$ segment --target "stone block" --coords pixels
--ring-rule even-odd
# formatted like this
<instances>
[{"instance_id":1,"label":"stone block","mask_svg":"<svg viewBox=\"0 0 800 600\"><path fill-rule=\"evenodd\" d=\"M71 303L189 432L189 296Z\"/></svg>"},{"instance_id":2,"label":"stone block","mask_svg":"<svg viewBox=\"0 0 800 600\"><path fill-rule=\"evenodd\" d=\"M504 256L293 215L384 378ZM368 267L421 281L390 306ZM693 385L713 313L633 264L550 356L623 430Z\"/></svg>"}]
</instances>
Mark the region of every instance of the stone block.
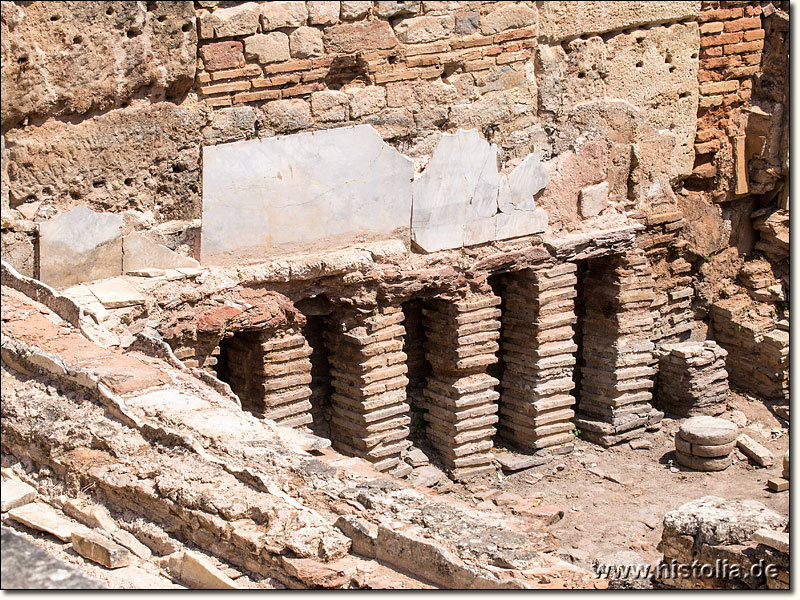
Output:
<instances>
[{"instance_id":1,"label":"stone block","mask_svg":"<svg viewBox=\"0 0 800 600\"><path fill-rule=\"evenodd\" d=\"M754 440L749 436L745 434L740 434L736 441L736 445L740 450L757 464L762 467L770 467L773 463L773 455L768 449Z\"/></svg>"},{"instance_id":2,"label":"stone block","mask_svg":"<svg viewBox=\"0 0 800 600\"><path fill-rule=\"evenodd\" d=\"M263 31L270 31L281 28L298 27L304 25L308 16L308 11L306 6L306 2L298 1L272 1L261 3L261 23Z\"/></svg>"},{"instance_id":3,"label":"stone block","mask_svg":"<svg viewBox=\"0 0 800 600\"><path fill-rule=\"evenodd\" d=\"M407 44L427 43L450 37L453 33L455 26L455 21L453 17L449 15L439 16L427 16L404 19L399 22L394 28L397 39Z\"/></svg>"},{"instance_id":4,"label":"stone block","mask_svg":"<svg viewBox=\"0 0 800 600\"><path fill-rule=\"evenodd\" d=\"M97 533L93 532L76 532L71 535L72 546L75 551L82 556L107 568L112 569L128 566L131 562L131 553L125 548L117 544Z\"/></svg>"},{"instance_id":5,"label":"stone block","mask_svg":"<svg viewBox=\"0 0 800 600\"><path fill-rule=\"evenodd\" d=\"M313 243L323 246L360 235L388 236L397 230L408 228L410 221L413 162L383 142L370 126L361 125L281 137L245 141L205 148L204 161L202 248L204 262L251 251L263 252L267 248L307 245ZM346 156L347 168L342 164Z\"/></svg>"},{"instance_id":6,"label":"stone block","mask_svg":"<svg viewBox=\"0 0 800 600\"><path fill-rule=\"evenodd\" d=\"M584 218L588 218L599 215L608 205L608 199L609 185L607 181L598 184L586 187L581 190L579 199L581 216Z\"/></svg>"},{"instance_id":7,"label":"stone block","mask_svg":"<svg viewBox=\"0 0 800 600\"><path fill-rule=\"evenodd\" d=\"M118 308L137 305L141 305L145 303L145 297L132 285L123 279L119 278L114 278L101 281L88 286L92 293L105 308Z\"/></svg>"},{"instance_id":8,"label":"stone block","mask_svg":"<svg viewBox=\"0 0 800 600\"><path fill-rule=\"evenodd\" d=\"M40 224L39 242L40 248L40 279L46 283L56 287L64 287L87 281L117 276L122 273L122 248L121 231L123 220L120 215L105 213L97 213L84 206L80 206Z\"/></svg>"},{"instance_id":9,"label":"stone block","mask_svg":"<svg viewBox=\"0 0 800 600\"><path fill-rule=\"evenodd\" d=\"M343 23L327 27L324 31L323 39L326 51L330 53L351 53L361 51L367 52L374 50L389 49L397 46L397 40L391 27L388 22L380 20L374 21L362 21L350 23Z\"/></svg>"},{"instance_id":10,"label":"stone block","mask_svg":"<svg viewBox=\"0 0 800 600\"><path fill-rule=\"evenodd\" d=\"M206 70L211 71L238 68L244 66L243 44L239 41L224 41L203 45L200 49L200 53Z\"/></svg>"},{"instance_id":11,"label":"stone block","mask_svg":"<svg viewBox=\"0 0 800 600\"><path fill-rule=\"evenodd\" d=\"M536 10L522 3L512 3L495 9L482 16L480 21L481 27L481 32L486 35L495 34L510 29L517 29L536 25L538 14Z\"/></svg>"},{"instance_id":12,"label":"stone block","mask_svg":"<svg viewBox=\"0 0 800 600\"><path fill-rule=\"evenodd\" d=\"M701 7L701 2L695 1L673 1L656 3L636 1L626 1L609 3L601 1L575 2L549 2L541 4L539 19L540 37L549 42L555 42L575 36L577 32L584 34L598 34L651 24L675 22L698 17Z\"/></svg>"},{"instance_id":13,"label":"stone block","mask_svg":"<svg viewBox=\"0 0 800 600\"><path fill-rule=\"evenodd\" d=\"M298 28L291 33L289 37L289 46L291 57L300 59L321 56L324 51L322 36L322 32L317 28L304 26Z\"/></svg>"},{"instance_id":14,"label":"stone block","mask_svg":"<svg viewBox=\"0 0 800 600\"><path fill-rule=\"evenodd\" d=\"M341 18L350 20L359 19L367 15L372 6L372 2L364 0L341 0Z\"/></svg>"},{"instance_id":15,"label":"stone block","mask_svg":"<svg viewBox=\"0 0 800 600\"><path fill-rule=\"evenodd\" d=\"M726 444L736 440L738 432L738 427L729 421L713 417L703 416L699 416L688 419L682 423L679 429L679 435L685 440L694 444L710 446Z\"/></svg>"},{"instance_id":16,"label":"stone block","mask_svg":"<svg viewBox=\"0 0 800 600\"><path fill-rule=\"evenodd\" d=\"M307 2L308 18L309 25L331 25L337 23L339 19L340 9L340 0L317 0L315 1Z\"/></svg>"},{"instance_id":17,"label":"stone block","mask_svg":"<svg viewBox=\"0 0 800 600\"><path fill-rule=\"evenodd\" d=\"M50 115L79 115L91 111L100 112L122 104L141 90L154 86L164 89L168 97L177 97L189 90L195 80L197 40L193 2L177 1L146 6L135 3L113 5L113 10L104 4L82 2L74 5L31 4L25 5L4 5L2 35L9 41L3 51L2 128L4 132L27 116L35 114L43 120Z\"/></svg>"},{"instance_id":18,"label":"stone block","mask_svg":"<svg viewBox=\"0 0 800 600\"><path fill-rule=\"evenodd\" d=\"M187 550L171 556L169 560L169 572L177 579L191 588L196 589L238 589L235 583L214 565L208 557L192 551Z\"/></svg>"},{"instance_id":19,"label":"stone block","mask_svg":"<svg viewBox=\"0 0 800 600\"><path fill-rule=\"evenodd\" d=\"M254 60L261 64L267 64L286 61L290 58L289 38L285 33L279 32L272 32L264 34L255 34L244 39L244 47L245 57L249 60Z\"/></svg>"},{"instance_id":20,"label":"stone block","mask_svg":"<svg viewBox=\"0 0 800 600\"><path fill-rule=\"evenodd\" d=\"M76 525L60 516L51 506L41 503L29 503L10 510L7 514L8 518L29 527L52 535L65 542L69 542L74 532L87 530L84 526Z\"/></svg>"},{"instance_id":21,"label":"stone block","mask_svg":"<svg viewBox=\"0 0 800 600\"><path fill-rule=\"evenodd\" d=\"M220 38L238 36L248 35L256 33L259 25L260 9L259 4L255 2L246 2L246 3L228 8L218 8L212 12L206 22L213 30L214 37Z\"/></svg>"},{"instance_id":22,"label":"stone block","mask_svg":"<svg viewBox=\"0 0 800 600\"><path fill-rule=\"evenodd\" d=\"M16 173L9 185L11 198L35 198L43 203L39 214L54 207L60 210L76 205L64 200L76 194L84 206L103 206L105 211L119 213L127 210L152 211L158 221L199 218L200 212L200 130L207 117L195 99L180 102L148 100L134 100L129 106L98 113L78 121L51 119L39 125L14 128L4 134L7 151L2 163Z\"/></svg>"},{"instance_id":23,"label":"stone block","mask_svg":"<svg viewBox=\"0 0 800 600\"><path fill-rule=\"evenodd\" d=\"M29 485L17 479L13 478L5 479L4 477L0 490L2 497L0 511L5 512L32 502L36 499L37 493L36 489Z\"/></svg>"}]
</instances>

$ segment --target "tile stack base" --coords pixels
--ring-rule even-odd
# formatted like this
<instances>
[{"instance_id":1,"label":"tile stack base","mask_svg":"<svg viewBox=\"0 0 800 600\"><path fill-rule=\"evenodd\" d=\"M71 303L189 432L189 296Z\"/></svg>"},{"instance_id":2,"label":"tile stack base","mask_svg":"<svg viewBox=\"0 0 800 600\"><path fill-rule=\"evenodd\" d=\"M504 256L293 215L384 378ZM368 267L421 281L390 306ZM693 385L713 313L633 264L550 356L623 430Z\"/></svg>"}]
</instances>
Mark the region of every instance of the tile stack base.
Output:
<instances>
[{"instance_id":1,"label":"tile stack base","mask_svg":"<svg viewBox=\"0 0 800 600\"><path fill-rule=\"evenodd\" d=\"M581 388L576 425L585 439L606 447L644 436L646 429L658 429L663 413L651 407L654 367L653 345L650 341L655 316L650 307L655 296L652 272L646 258L640 249L624 255L591 262L585 278L584 293L586 304L582 346L584 365L581 371Z\"/></svg>"},{"instance_id":2,"label":"tile stack base","mask_svg":"<svg viewBox=\"0 0 800 600\"><path fill-rule=\"evenodd\" d=\"M334 448L343 453L367 459L377 470L401 477L411 472L411 468L402 461L402 454L412 445L408 439L410 418L406 396L407 376L406 355L403 351L403 315L400 308L388 306L376 309L370 315L340 321L334 331L326 332L325 337L330 353L329 359L334 392L332 396L331 440Z\"/></svg>"},{"instance_id":3,"label":"tile stack base","mask_svg":"<svg viewBox=\"0 0 800 600\"><path fill-rule=\"evenodd\" d=\"M675 445L677 461L681 465L694 470L703 471L717 471L727 469L732 463L732 452L735 446L738 433L738 427L729 421L713 417L702 416L688 419L681 426L675 437Z\"/></svg>"},{"instance_id":4,"label":"tile stack base","mask_svg":"<svg viewBox=\"0 0 800 600\"><path fill-rule=\"evenodd\" d=\"M528 453L537 454L562 454L570 452L574 447L573 423L575 398L570 393L574 387L573 372L577 347L573 340L575 322L574 299L577 294L576 264L567 263L544 271L522 271L509 278L505 293L506 304L503 316L503 341L505 369L503 376L500 409L499 434L512 444Z\"/></svg>"},{"instance_id":5,"label":"tile stack base","mask_svg":"<svg viewBox=\"0 0 800 600\"><path fill-rule=\"evenodd\" d=\"M228 343L228 367L231 387L240 397L245 408L288 427L304 427L312 422L310 397L311 369L311 348L298 330L290 329L271 335L257 333L234 335Z\"/></svg>"},{"instance_id":6,"label":"tile stack base","mask_svg":"<svg viewBox=\"0 0 800 600\"><path fill-rule=\"evenodd\" d=\"M421 406L425 409L426 435L452 477L456 479L464 479L482 474L495 472L492 437L496 431L498 392L494 389L500 382L486 373L487 367L496 362L500 324L500 298L488 292L452 302L437 299L429 302L423 312L426 334L426 356L432 368L424 393L425 399Z\"/></svg>"},{"instance_id":7,"label":"tile stack base","mask_svg":"<svg viewBox=\"0 0 800 600\"><path fill-rule=\"evenodd\" d=\"M704 415L716 416L724 412L729 388L725 363L727 352L713 341L689 342L665 345L656 352L660 356L656 392L656 405L666 412L684 417Z\"/></svg>"}]
</instances>

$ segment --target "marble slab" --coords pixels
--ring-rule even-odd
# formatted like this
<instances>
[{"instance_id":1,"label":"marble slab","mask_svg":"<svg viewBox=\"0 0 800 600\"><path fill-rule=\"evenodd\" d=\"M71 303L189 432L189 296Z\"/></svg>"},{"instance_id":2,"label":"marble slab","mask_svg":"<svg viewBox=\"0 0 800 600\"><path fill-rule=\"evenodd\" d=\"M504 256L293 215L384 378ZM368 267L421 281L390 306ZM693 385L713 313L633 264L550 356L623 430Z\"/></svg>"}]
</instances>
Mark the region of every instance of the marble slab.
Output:
<instances>
[{"instance_id":1,"label":"marble slab","mask_svg":"<svg viewBox=\"0 0 800 600\"><path fill-rule=\"evenodd\" d=\"M262 257L282 248L299 249L339 245L369 237L387 237L402 229L409 230L411 218L411 184L414 174L413 161L385 143L370 125L359 125L271 138L264 138L205 147L203 155L202 263L207 264L242 255Z\"/></svg>"}]
</instances>

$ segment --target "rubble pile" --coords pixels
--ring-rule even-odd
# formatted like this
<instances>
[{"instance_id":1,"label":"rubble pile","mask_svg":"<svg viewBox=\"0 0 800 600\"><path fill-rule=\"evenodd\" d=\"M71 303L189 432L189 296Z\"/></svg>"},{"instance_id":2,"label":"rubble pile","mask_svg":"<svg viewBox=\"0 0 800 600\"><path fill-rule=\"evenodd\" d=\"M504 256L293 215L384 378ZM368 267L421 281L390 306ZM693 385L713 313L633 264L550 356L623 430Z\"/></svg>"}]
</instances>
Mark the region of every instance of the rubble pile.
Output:
<instances>
[{"instance_id":1,"label":"rubble pile","mask_svg":"<svg viewBox=\"0 0 800 600\"><path fill-rule=\"evenodd\" d=\"M728 391L728 381L725 366L726 351L713 341L693 342L665 345L658 350L659 362L656 389L657 406L665 412L685 417L704 415L717 416L725 410L725 403Z\"/></svg>"}]
</instances>

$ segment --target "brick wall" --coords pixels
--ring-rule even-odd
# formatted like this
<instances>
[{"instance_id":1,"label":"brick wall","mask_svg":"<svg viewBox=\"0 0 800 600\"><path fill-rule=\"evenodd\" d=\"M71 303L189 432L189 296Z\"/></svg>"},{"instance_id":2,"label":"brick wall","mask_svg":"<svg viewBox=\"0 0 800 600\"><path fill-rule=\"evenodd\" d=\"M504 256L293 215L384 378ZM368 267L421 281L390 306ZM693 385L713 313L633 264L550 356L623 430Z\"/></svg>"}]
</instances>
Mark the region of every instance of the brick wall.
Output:
<instances>
[{"instance_id":1,"label":"brick wall","mask_svg":"<svg viewBox=\"0 0 800 600\"><path fill-rule=\"evenodd\" d=\"M487 100L513 93L518 112L536 114L536 88L532 81L532 48L536 47L537 13L532 2L513 3L505 2L251 2L228 8L201 8L212 3L196 2L199 27L198 88L207 105L218 111L231 108L222 114L233 114L236 107L254 107L255 111L239 110L245 120L255 121L255 128L277 133L361 123L371 123L387 141L415 137L434 129L478 127L488 138L501 132L484 128L497 125L498 117L477 100L487 94ZM532 150L525 143L525 126L512 122L519 114L506 119L522 157ZM213 143L231 140L229 128L222 138L205 138ZM418 153L430 155L434 141ZM496 98L498 106L509 106L504 98ZM413 148L402 148L411 155L417 154Z\"/></svg>"},{"instance_id":2,"label":"brick wall","mask_svg":"<svg viewBox=\"0 0 800 600\"><path fill-rule=\"evenodd\" d=\"M748 173L748 163L751 158L759 158L764 152L764 128L756 122L765 118L769 130L769 115L763 115L759 108L751 109L754 78L761 70L765 40L765 30L762 24L762 6L751 2L724 1L704 1L699 19L701 36L700 65L698 76L700 95L695 152L695 166L692 176L687 182L689 187L708 192L711 199L717 202L726 201L749 193L765 191L758 185L759 175ZM751 189L751 179L755 179L755 189Z\"/></svg>"}]
</instances>

